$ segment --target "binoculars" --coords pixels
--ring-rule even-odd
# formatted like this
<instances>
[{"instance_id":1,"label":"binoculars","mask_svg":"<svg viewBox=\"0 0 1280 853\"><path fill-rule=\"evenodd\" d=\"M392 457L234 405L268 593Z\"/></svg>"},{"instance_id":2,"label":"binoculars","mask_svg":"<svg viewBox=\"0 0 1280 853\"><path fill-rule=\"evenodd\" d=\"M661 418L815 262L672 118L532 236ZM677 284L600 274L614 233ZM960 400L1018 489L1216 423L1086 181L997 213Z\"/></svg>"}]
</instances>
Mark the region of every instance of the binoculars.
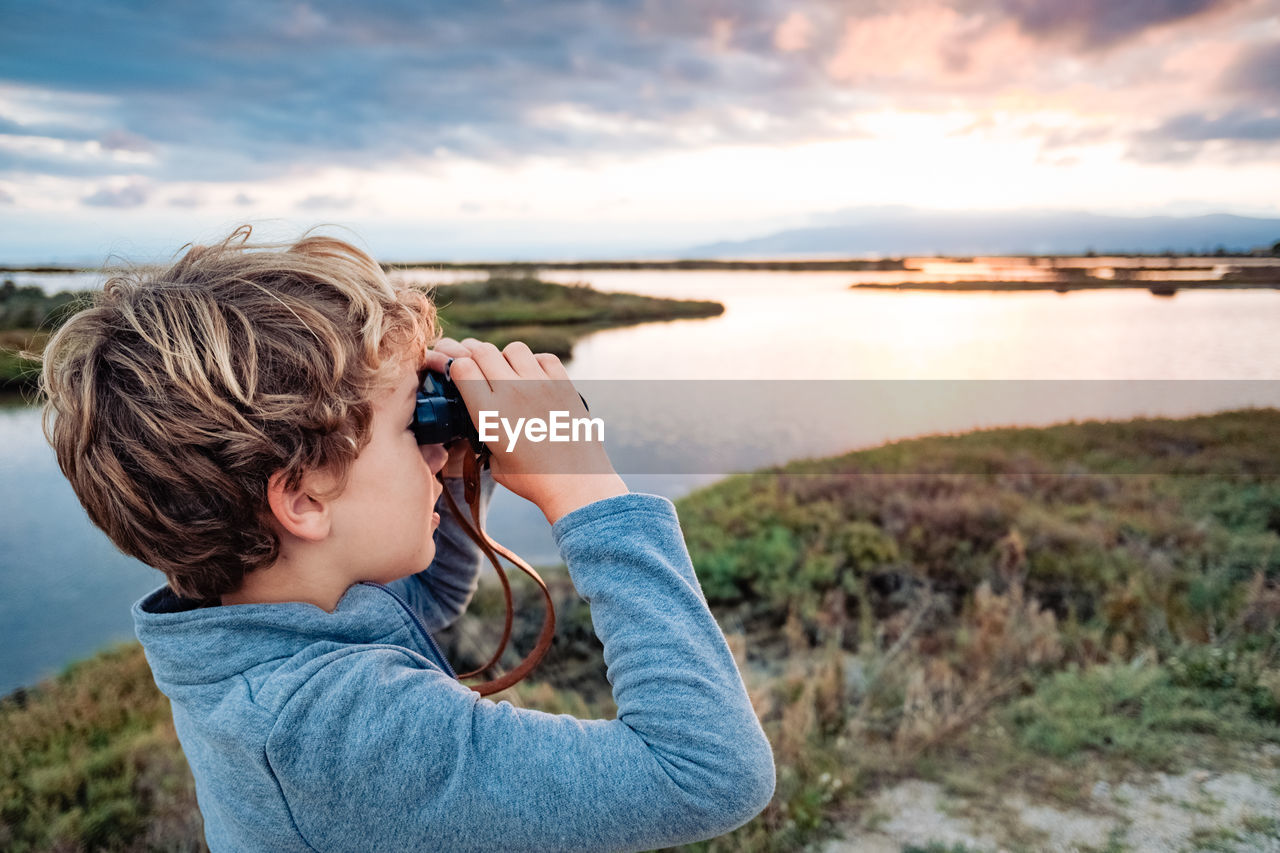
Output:
<instances>
[{"instance_id":1,"label":"binoculars","mask_svg":"<svg viewBox=\"0 0 1280 853\"><path fill-rule=\"evenodd\" d=\"M432 371L426 371L417 393L412 429L418 445L439 444L448 444L460 438L467 438L474 452L480 453L483 447L458 388L449 375L450 359L443 374Z\"/></svg>"},{"instance_id":2,"label":"binoculars","mask_svg":"<svg viewBox=\"0 0 1280 853\"><path fill-rule=\"evenodd\" d=\"M485 449L455 382L451 379L449 370L454 360L450 359L447 363L443 374L432 371L426 371L417 393L412 429L418 445L437 444L447 444L461 438L467 438L473 451L479 454ZM587 405L585 399L579 394L583 404Z\"/></svg>"}]
</instances>

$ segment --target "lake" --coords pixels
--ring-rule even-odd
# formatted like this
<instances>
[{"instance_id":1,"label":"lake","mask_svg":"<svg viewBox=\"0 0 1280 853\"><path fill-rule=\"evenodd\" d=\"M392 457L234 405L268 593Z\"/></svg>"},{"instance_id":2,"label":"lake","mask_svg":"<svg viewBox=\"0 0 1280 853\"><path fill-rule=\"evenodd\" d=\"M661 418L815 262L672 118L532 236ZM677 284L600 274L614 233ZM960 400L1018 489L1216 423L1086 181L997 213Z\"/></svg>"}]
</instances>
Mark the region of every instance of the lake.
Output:
<instances>
[{"instance_id":1,"label":"lake","mask_svg":"<svg viewBox=\"0 0 1280 853\"><path fill-rule=\"evenodd\" d=\"M593 408L611 427L605 442L631 488L676 497L732 471L756 469L796 458L828 455L908 436L1003 425L1045 425L1070 419L1181 416L1253 405L1280 406L1280 292L1270 290L1184 291L1162 298L1143 290L989 293L850 291L852 282L905 280L900 273L661 272L544 273L551 281L588 281L598 289L721 301L727 310L717 318L645 324L595 333L579 341L567 369ZM89 523L42 438L39 412L12 399L0 414L0 695L52 673L109 642L132 639L131 602L162 582L162 575L122 555ZM500 491L489 514L490 533L536 565L559 560L540 512L520 499ZM26 274L14 278L55 290L67 285L58 277ZM959 277L954 269L940 268L910 275L949 281ZM422 280L435 273L404 273Z\"/></svg>"}]
</instances>

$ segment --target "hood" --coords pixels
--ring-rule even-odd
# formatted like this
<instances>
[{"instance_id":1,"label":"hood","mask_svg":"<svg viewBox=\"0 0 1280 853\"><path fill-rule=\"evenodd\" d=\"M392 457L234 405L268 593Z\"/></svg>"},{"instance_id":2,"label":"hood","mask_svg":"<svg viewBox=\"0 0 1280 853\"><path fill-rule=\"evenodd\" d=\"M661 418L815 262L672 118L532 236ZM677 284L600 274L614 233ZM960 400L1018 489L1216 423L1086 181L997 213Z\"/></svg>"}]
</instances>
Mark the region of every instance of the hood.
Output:
<instances>
[{"instance_id":1,"label":"hood","mask_svg":"<svg viewBox=\"0 0 1280 853\"><path fill-rule=\"evenodd\" d=\"M226 679L267 661L290 657L321 641L348 644L376 643L405 628L413 613L389 590L379 584L360 582L349 588L331 613L315 605L298 602L204 606L199 602L179 597L166 585L138 601L132 609L136 633L142 644L156 681L174 684L208 684Z\"/></svg>"}]
</instances>

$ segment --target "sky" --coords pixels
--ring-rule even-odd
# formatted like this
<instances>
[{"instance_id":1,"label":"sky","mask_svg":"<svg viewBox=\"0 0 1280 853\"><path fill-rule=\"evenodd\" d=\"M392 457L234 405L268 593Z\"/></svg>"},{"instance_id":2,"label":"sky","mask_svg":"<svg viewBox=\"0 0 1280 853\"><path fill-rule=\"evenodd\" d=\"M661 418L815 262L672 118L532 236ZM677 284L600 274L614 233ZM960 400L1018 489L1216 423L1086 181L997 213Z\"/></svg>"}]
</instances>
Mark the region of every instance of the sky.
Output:
<instances>
[{"instance_id":1,"label":"sky","mask_svg":"<svg viewBox=\"0 0 1280 853\"><path fill-rule=\"evenodd\" d=\"M344 226L385 261L621 256L754 236L820 221L841 211L889 204L940 210L1075 210L1124 215L1280 214L1280 0L842 0L638 0L634 2L273 2L228 0L212 4L86 0L0 0L0 264L164 259L188 242L214 241L247 221L267 238L286 238L320 222Z\"/></svg>"}]
</instances>

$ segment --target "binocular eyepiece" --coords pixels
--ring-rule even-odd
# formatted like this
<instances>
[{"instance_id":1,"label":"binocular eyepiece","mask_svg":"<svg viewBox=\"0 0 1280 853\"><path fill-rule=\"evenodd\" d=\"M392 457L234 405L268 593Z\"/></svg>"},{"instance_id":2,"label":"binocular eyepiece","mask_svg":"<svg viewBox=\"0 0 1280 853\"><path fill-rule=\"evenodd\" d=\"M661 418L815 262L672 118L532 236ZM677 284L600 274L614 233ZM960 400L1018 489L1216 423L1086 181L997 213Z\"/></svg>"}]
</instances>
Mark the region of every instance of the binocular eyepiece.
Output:
<instances>
[{"instance_id":1,"label":"binocular eyepiece","mask_svg":"<svg viewBox=\"0 0 1280 853\"><path fill-rule=\"evenodd\" d=\"M450 359L443 374L432 371L425 371L417 393L414 418L412 428L418 445L447 444L461 438L468 438L474 452L479 453L483 446L457 386L449 375Z\"/></svg>"}]
</instances>

